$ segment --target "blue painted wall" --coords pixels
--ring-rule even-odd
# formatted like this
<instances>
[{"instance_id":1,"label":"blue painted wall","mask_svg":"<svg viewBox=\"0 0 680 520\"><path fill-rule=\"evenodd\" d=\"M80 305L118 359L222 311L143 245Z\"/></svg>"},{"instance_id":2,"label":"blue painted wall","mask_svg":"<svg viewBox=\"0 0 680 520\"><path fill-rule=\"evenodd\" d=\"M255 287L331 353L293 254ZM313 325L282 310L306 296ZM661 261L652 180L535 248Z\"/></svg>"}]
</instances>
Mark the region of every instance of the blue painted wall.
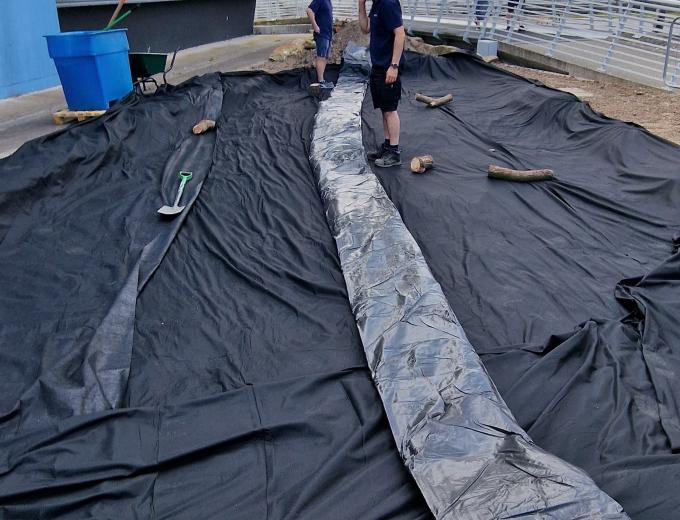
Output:
<instances>
[{"instance_id":1,"label":"blue painted wall","mask_svg":"<svg viewBox=\"0 0 680 520\"><path fill-rule=\"evenodd\" d=\"M59 85L59 79L52 61L49 57L45 40L42 35L59 33L59 25L55 0L0 0L0 99Z\"/></svg>"}]
</instances>

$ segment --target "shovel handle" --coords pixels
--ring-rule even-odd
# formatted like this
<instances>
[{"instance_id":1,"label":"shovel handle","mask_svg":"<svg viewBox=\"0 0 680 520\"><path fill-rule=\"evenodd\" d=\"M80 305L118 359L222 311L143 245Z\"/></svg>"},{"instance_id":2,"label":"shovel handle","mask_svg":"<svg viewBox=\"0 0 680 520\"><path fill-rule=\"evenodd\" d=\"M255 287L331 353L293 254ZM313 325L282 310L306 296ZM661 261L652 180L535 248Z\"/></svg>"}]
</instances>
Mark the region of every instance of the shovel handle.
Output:
<instances>
[{"instance_id":1,"label":"shovel handle","mask_svg":"<svg viewBox=\"0 0 680 520\"><path fill-rule=\"evenodd\" d=\"M177 195L174 206L178 206L186 184L190 180L191 180L193 176L192 172L180 171L179 173L179 177L181 180L180 186Z\"/></svg>"},{"instance_id":2,"label":"shovel handle","mask_svg":"<svg viewBox=\"0 0 680 520\"><path fill-rule=\"evenodd\" d=\"M126 1L127 0L119 0L118 4L111 18L108 23L106 28L107 28L111 27L116 19L119 15Z\"/></svg>"}]
</instances>

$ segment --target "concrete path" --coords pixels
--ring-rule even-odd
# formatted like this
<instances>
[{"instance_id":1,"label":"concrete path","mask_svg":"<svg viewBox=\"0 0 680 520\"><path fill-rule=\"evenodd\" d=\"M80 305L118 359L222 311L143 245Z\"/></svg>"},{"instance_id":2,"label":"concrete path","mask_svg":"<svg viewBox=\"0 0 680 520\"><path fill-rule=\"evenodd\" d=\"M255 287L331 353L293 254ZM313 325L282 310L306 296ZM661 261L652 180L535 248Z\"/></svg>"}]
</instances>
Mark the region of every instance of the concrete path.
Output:
<instances>
[{"instance_id":1,"label":"concrete path","mask_svg":"<svg viewBox=\"0 0 680 520\"><path fill-rule=\"evenodd\" d=\"M232 71L256 69L267 60L272 51L280 45L300 37L299 33L249 36L188 49L179 52L174 69L168 76L168 82L175 84L180 83L194 76L216 71ZM67 107L60 87L3 100L0 100L0 159L9 155L27 141L61 129L52 122L52 113Z\"/></svg>"}]
</instances>

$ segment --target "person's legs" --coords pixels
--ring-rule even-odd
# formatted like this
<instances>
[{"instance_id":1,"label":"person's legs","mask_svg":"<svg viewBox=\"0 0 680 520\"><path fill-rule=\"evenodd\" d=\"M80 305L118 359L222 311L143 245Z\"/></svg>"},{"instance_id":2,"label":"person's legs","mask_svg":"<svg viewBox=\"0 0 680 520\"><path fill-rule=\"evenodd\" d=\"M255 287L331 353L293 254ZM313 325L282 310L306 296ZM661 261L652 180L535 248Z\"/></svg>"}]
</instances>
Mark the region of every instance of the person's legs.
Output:
<instances>
[{"instance_id":1,"label":"person's legs","mask_svg":"<svg viewBox=\"0 0 680 520\"><path fill-rule=\"evenodd\" d=\"M320 83L324 81L325 67L326 69L327 62L327 58L317 56L316 61L316 66L317 76L318 80Z\"/></svg>"},{"instance_id":2,"label":"person's legs","mask_svg":"<svg viewBox=\"0 0 680 520\"><path fill-rule=\"evenodd\" d=\"M390 132L388 122L387 113L383 111L382 116L384 131L385 142L390 142Z\"/></svg>"},{"instance_id":3,"label":"person's legs","mask_svg":"<svg viewBox=\"0 0 680 520\"><path fill-rule=\"evenodd\" d=\"M386 168L401 165L401 152L399 147L400 125L400 121L396 106L392 106L390 111L383 111L383 116L386 132L386 136L389 136L389 140L385 144L385 150L382 156L375 161L375 166Z\"/></svg>"},{"instance_id":4,"label":"person's legs","mask_svg":"<svg viewBox=\"0 0 680 520\"><path fill-rule=\"evenodd\" d=\"M318 82L324 85L324 76L331 50L331 40L317 35L315 35L314 40L315 40L317 57L315 63Z\"/></svg>"},{"instance_id":5,"label":"person's legs","mask_svg":"<svg viewBox=\"0 0 680 520\"><path fill-rule=\"evenodd\" d=\"M383 118L385 125L385 134L386 138L389 142L392 147L398 147L399 143L400 131L400 119L397 111L393 110L395 111L383 112Z\"/></svg>"},{"instance_id":6,"label":"person's legs","mask_svg":"<svg viewBox=\"0 0 680 520\"><path fill-rule=\"evenodd\" d=\"M383 101L383 89L385 73L385 69L380 69L373 66L370 77L370 90L374 108L377 109L381 108ZM379 144L376 150L367 153L368 159L372 161L378 159L383 156L386 151L389 144L389 134L386 120L383 110L383 115L382 119L385 139L383 143Z\"/></svg>"},{"instance_id":7,"label":"person's legs","mask_svg":"<svg viewBox=\"0 0 680 520\"><path fill-rule=\"evenodd\" d=\"M516 3L511 0L509 0L508 3L506 13L506 30L510 30L514 13L515 8L515 4Z\"/></svg>"},{"instance_id":8,"label":"person's legs","mask_svg":"<svg viewBox=\"0 0 680 520\"><path fill-rule=\"evenodd\" d=\"M383 156L375 160L375 166L386 168L402 164L399 145L400 131L400 120L397 110L401 95L401 79L399 76L394 83L388 84L385 83L385 71L381 75L376 77L377 82L377 86L376 90L379 97L378 102L373 104L382 111L385 140Z\"/></svg>"}]
</instances>

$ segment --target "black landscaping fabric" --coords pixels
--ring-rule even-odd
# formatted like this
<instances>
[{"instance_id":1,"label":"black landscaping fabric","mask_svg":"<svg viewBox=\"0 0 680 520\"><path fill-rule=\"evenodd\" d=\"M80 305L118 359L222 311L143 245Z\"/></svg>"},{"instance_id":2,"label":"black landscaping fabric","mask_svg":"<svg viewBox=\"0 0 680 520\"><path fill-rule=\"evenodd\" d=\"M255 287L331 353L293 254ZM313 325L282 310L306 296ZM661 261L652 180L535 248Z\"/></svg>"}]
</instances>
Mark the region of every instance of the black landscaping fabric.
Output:
<instances>
[{"instance_id":1,"label":"black landscaping fabric","mask_svg":"<svg viewBox=\"0 0 680 520\"><path fill-rule=\"evenodd\" d=\"M680 254L680 148L651 135L639 127L603 117L573 96L503 72L464 54L438 58L409 54L402 78L404 90L400 107L404 167L374 170L411 231L466 332L519 423L540 447L582 468L635 519L655 520L677 518L680 502ZM553 168L558 180L535 183L515 183L487 178L486 168L491 163L518 169ZM369 151L383 140L380 113L373 110L369 93L363 106L364 144ZM417 92L432 96L453 93L455 103L432 110L413 100ZM413 155L433 154L436 168L422 175L411 174L407 162Z\"/></svg>"},{"instance_id":2,"label":"black landscaping fabric","mask_svg":"<svg viewBox=\"0 0 680 520\"><path fill-rule=\"evenodd\" d=\"M247 74L203 77L149 98L132 97L105 117L28 144L0 164L0 508L1 518L278 518L283 519L430 518L429 510L401 461L370 375L348 300L334 241L328 229L308 158L308 147L317 103L305 93L312 71L296 71L277 75ZM190 205L177 220L162 221L155 210L174 199L180 169L195 172L185 196ZM221 106L216 133L192 137L190 127L213 109Z\"/></svg>"}]
</instances>

